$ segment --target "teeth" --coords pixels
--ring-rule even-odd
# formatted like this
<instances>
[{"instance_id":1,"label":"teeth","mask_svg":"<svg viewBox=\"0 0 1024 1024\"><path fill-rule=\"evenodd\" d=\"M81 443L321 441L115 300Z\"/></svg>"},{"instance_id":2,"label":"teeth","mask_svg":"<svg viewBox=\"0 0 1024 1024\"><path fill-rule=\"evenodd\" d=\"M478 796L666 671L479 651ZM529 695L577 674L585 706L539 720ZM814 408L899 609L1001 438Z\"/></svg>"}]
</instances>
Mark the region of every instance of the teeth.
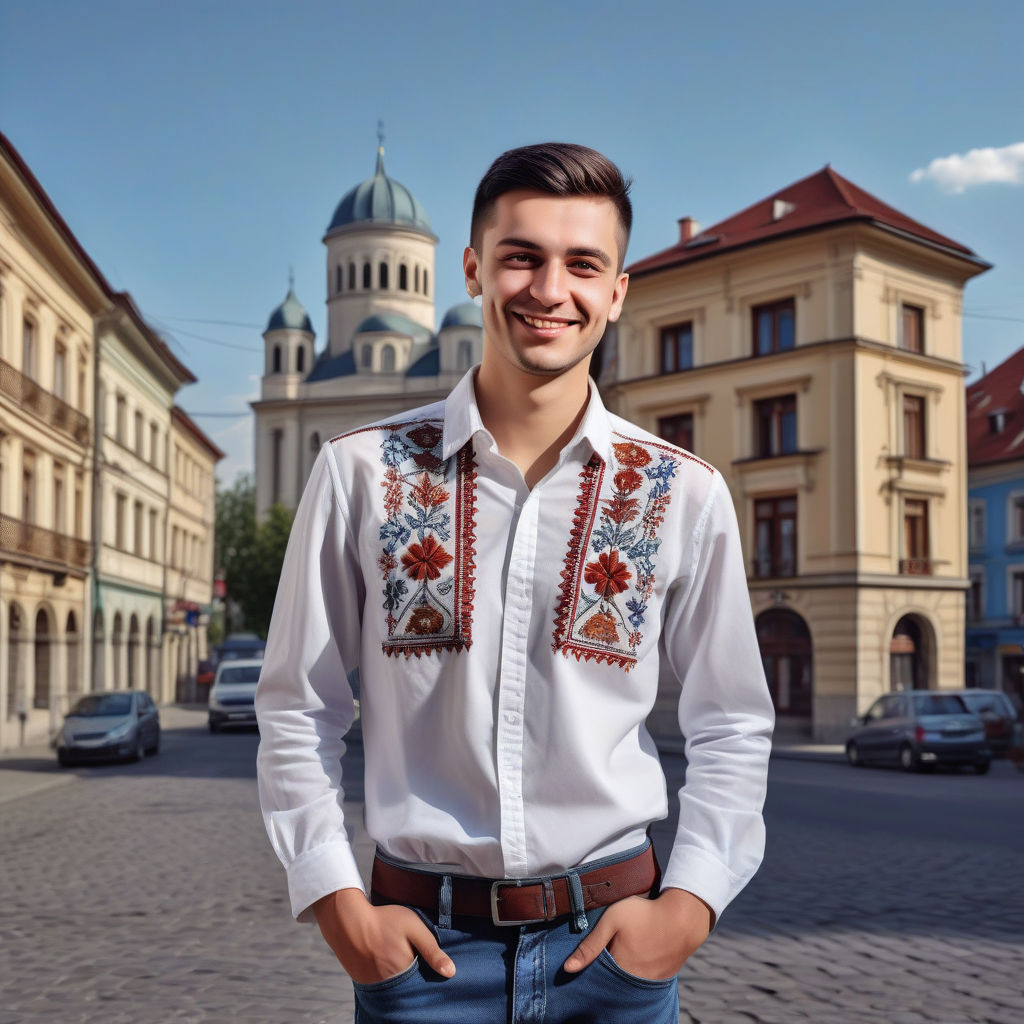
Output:
<instances>
[{"instance_id":1,"label":"teeth","mask_svg":"<svg viewBox=\"0 0 1024 1024\"><path fill-rule=\"evenodd\" d=\"M520 314L525 322L529 325L539 329L550 329L568 326L567 322L559 321L543 320Z\"/></svg>"}]
</instances>

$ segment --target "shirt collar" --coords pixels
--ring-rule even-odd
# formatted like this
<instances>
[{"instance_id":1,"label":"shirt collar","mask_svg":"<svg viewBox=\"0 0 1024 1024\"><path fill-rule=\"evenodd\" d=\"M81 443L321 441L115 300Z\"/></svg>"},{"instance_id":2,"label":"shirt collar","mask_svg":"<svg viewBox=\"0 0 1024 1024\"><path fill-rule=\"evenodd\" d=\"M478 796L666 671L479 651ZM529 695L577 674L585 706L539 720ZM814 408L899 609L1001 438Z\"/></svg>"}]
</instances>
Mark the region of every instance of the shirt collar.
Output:
<instances>
[{"instance_id":1,"label":"shirt collar","mask_svg":"<svg viewBox=\"0 0 1024 1024\"><path fill-rule=\"evenodd\" d=\"M459 450L478 433L483 433L493 444L493 438L483 423L476 400L474 386L476 367L464 375L449 395L445 403L442 449L442 458L446 460ZM596 454L605 462L610 457L611 429L609 415L602 401L597 387L593 379L588 378L589 392L588 404L583 418L573 437L563 450L563 457L585 443L591 453Z\"/></svg>"}]
</instances>

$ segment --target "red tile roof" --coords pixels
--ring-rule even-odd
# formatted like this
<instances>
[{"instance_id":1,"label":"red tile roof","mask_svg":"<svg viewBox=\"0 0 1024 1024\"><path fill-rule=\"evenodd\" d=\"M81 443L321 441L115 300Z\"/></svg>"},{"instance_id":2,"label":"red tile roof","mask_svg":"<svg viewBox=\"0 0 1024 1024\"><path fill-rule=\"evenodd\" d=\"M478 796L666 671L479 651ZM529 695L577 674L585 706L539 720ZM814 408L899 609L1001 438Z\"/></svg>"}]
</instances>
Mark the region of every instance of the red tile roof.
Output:
<instances>
[{"instance_id":1,"label":"red tile roof","mask_svg":"<svg viewBox=\"0 0 1024 1024\"><path fill-rule=\"evenodd\" d=\"M738 213L667 249L638 261L626 269L634 276L703 259L719 253L801 232L825 228L844 222L863 221L910 236L932 246L937 246L987 267L970 249L926 227L868 193L828 167L784 188ZM781 217L776 215L776 202L785 211Z\"/></svg>"},{"instance_id":2,"label":"red tile roof","mask_svg":"<svg viewBox=\"0 0 1024 1024\"><path fill-rule=\"evenodd\" d=\"M1024 364L1024 347L967 388L967 446L969 467L1020 459L1024 460ZM1000 432L993 434L991 416L998 411L1005 414L1005 424Z\"/></svg>"}]
</instances>

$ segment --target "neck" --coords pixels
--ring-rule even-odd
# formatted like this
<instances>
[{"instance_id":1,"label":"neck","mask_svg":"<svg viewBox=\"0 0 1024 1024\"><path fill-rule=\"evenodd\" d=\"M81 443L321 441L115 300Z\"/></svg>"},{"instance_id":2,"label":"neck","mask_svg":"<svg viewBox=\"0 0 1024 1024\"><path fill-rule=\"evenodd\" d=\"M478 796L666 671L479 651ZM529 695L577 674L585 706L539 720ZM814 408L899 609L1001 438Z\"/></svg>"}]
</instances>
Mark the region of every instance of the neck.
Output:
<instances>
[{"instance_id":1,"label":"neck","mask_svg":"<svg viewBox=\"0 0 1024 1024\"><path fill-rule=\"evenodd\" d=\"M475 379L475 395L483 424L494 438L500 453L518 466L529 488L539 481L556 462L562 449L572 437L584 417L589 397L588 374L589 360L585 360L565 372L553 377L535 375L504 365L498 367L485 356Z\"/></svg>"}]
</instances>

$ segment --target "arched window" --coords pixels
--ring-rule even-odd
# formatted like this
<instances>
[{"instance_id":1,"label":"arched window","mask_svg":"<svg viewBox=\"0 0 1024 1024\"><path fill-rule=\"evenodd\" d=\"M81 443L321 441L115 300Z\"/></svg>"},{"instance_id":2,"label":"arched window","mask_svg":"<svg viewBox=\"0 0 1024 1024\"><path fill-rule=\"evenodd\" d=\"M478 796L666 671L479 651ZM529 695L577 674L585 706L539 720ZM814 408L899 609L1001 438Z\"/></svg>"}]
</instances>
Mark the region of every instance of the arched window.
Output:
<instances>
[{"instance_id":1,"label":"arched window","mask_svg":"<svg viewBox=\"0 0 1024 1024\"><path fill-rule=\"evenodd\" d=\"M23 648L27 639L23 634L25 620L21 607L16 603L12 603L9 608L8 619L8 668L7 691L7 717L12 717L21 709L28 710L25 703L23 674L24 662Z\"/></svg>"},{"instance_id":2,"label":"arched window","mask_svg":"<svg viewBox=\"0 0 1024 1024\"><path fill-rule=\"evenodd\" d=\"M133 613L130 619L127 649L127 683L129 690L138 688L141 674L140 667L140 624L137 616Z\"/></svg>"},{"instance_id":3,"label":"arched window","mask_svg":"<svg viewBox=\"0 0 1024 1024\"><path fill-rule=\"evenodd\" d=\"M408 291L408 269L406 264L400 264L399 269L398 284L399 290Z\"/></svg>"},{"instance_id":4,"label":"arched window","mask_svg":"<svg viewBox=\"0 0 1024 1024\"><path fill-rule=\"evenodd\" d=\"M275 345L273 350L272 363L272 372L277 373L281 372L281 350L279 345Z\"/></svg>"},{"instance_id":5,"label":"arched window","mask_svg":"<svg viewBox=\"0 0 1024 1024\"><path fill-rule=\"evenodd\" d=\"M343 287L343 272L340 263L336 268L336 292L341 292Z\"/></svg>"},{"instance_id":6,"label":"arched window","mask_svg":"<svg viewBox=\"0 0 1024 1024\"><path fill-rule=\"evenodd\" d=\"M348 288L350 291L355 289L356 285L356 268L354 262L349 262L348 267Z\"/></svg>"},{"instance_id":7,"label":"arched window","mask_svg":"<svg viewBox=\"0 0 1024 1024\"><path fill-rule=\"evenodd\" d=\"M65 635L66 664L67 676L67 693L70 698L80 693L81 683L80 660L80 640L77 625L77 621L73 611L69 611L66 622Z\"/></svg>"},{"instance_id":8,"label":"arched window","mask_svg":"<svg viewBox=\"0 0 1024 1024\"><path fill-rule=\"evenodd\" d=\"M457 365L459 370L467 370L473 365L473 348L472 341L465 339L461 339L458 344Z\"/></svg>"},{"instance_id":9,"label":"arched window","mask_svg":"<svg viewBox=\"0 0 1024 1024\"><path fill-rule=\"evenodd\" d=\"M121 689L123 685L122 663L123 643L123 629L121 613L119 612L114 615L112 630L113 689Z\"/></svg>"},{"instance_id":10,"label":"arched window","mask_svg":"<svg viewBox=\"0 0 1024 1024\"><path fill-rule=\"evenodd\" d=\"M105 634L104 619L102 610L98 609L94 612L93 625L93 645L91 686L94 691L104 688L105 680Z\"/></svg>"},{"instance_id":11,"label":"arched window","mask_svg":"<svg viewBox=\"0 0 1024 1024\"><path fill-rule=\"evenodd\" d=\"M414 290L419 293L420 289L420 268L418 265L415 267L414 280Z\"/></svg>"},{"instance_id":12,"label":"arched window","mask_svg":"<svg viewBox=\"0 0 1024 1024\"><path fill-rule=\"evenodd\" d=\"M385 344L381 350L381 370L384 372L393 372L395 369L395 349L391 344Z\"/></svg>"},{"instance_id":13,"label":"arched window","mask_svg":"<svg viewBox=\"0 0 1024 1024\"><path fill-rule=\"evenodd\" d=\"M310 450L314 453L319 452L321 445L320 433L318 431L314 431L310 436Z\"/></svg>"},{"instance_id":14,"label":"arched window","mask_svg":"<svg viewBox=\"0 0 1024 1024\"><path fill-rule=\"evenodd\" d=\"M300 346L297 351L296 356L297 361L296 368L298 373L305 373L305 350L304 346Z\"/></svg>"},{"instance_id":15,"label":"arched window","mask_svg":"<svg viewBox=\"0 0 1024 1024\"><path fill-rule=\"evenodd\" d=\"M369 261L365 261L363 267L362 282L363 288L368 289L372 287L371 274L371 265Z\"/></svg>"},{"instance_id":16,"label":"arched window","mask_svg":"<svg viewBox=\"0 0 1024 1024\"><path fill-rule=\"evenodd\" d=\"M811 635L804 619L794 611L781 608L762 611L756 619L756 630L763 665L776 712L779 716L811 717L813 697L813 660Z\"/></svg>"},{"instance_id":17,"label":"arched window","mask_svg":"<svg viewBox=\"0 0 1024 1024\"><path fill-rule=\"evenodd\" d=\"M428 284L428 273L425 268L423 271L423 295L429 295Z\"/></svg>"},{"instance_id":18,"label":"arched window","mask_svg":"<svg viewBox=\"0 0 1024 1024\"><path fill-rule=\"evenodd\" d=\"M34 654L35 664L35 685L33 699L33 708L48 708L50 703L51 677L51 650L49 618L45 610L40 609L37 614L35 622Z\"/></svg>"},{"instance_id":19,"label":"arched window","mask_svg":"<svg viewBox=\"0 0 1024 1024\"><path fill-rule=\"evenodd\" d=\"M382 261L379 265L379 287L386 290L389 286L389 276L387 263Z\"/></svg>"},{"instance_id":20,"label":"arched window","mask_svg":"<svg viewBox=\"0 0 1024 1024\"><path fill-rule=\"evenodd\" d=\"M156 639L154 619L151 615L147 620L146 628L145 681L145 689L152 696L157 696L154 686L156 678L156 662L159 653Z\"/></svg>"},{"instance_id":21,"label":"arched window","mask_svg":"<svg viewBox=\"0 0 1024 1024\"><path fill-rule=\"evenodd\" d=\"M361 358L360 363L362 368L368 368L372 366L372 346L369 344L364 344L361 349Z\"/></svg>"}]
</instances>

